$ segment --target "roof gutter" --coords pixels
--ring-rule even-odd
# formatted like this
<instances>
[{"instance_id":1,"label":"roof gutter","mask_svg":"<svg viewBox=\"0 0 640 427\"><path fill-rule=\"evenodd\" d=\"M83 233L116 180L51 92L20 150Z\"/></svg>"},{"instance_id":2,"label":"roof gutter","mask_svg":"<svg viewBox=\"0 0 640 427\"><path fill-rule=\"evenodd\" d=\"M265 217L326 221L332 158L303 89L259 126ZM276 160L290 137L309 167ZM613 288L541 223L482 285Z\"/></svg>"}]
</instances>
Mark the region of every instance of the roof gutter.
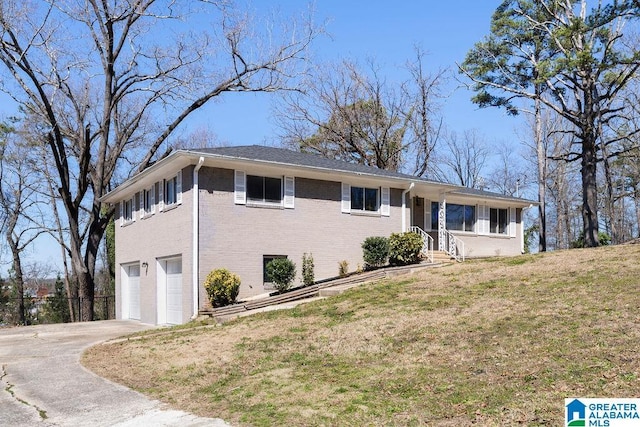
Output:
<instances>
[{"instance_id":1,"label":"roof gutter","mask_svg":"<svg viewBox=\"0 0 640 427\"><path fill-rule=\"evenodd\" d=\"M203 164L205 159L201 155L193 171L193 193L192 198L193 202L192 211L193 218L192 219L193 226L192 235L192 282L193 292L192 296L193 302L193 313L192 320L198 317L199 311L199 171Z\"/></svg>"},{"instance_id":2,"label":"roof gutter","mask_svg":"<svg viewBox=\"0 0 640 427\"><path fill-rule=\"evenodd\" d=\"M407 231L406 220L406 194L410 192L414 187L415 186L415 182L411 182L411 183L408 189L404 190L402 193L402 232L406 232Z\"/></svg>"}]
</instances>

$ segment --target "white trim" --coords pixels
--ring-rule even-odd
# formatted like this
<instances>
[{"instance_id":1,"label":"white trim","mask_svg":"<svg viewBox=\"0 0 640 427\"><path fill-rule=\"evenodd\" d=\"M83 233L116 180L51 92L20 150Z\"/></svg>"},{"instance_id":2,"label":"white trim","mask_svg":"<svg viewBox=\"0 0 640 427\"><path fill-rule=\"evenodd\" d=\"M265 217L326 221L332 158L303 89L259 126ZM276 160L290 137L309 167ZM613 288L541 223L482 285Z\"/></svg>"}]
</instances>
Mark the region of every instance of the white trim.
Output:
<instances>
[{"instance_id":1,"label":"white trim","mask_svg":"<svg viewBox=\"0 0 640 427\"><path fill-rule=\"evenodd\" d=\"M490 207L486 205L478 205L478 234L486 235L490 234Z\"/></svg>"},{"instance_id":2,"label":"white trim","mask_svg":"<svg viewBox=\"0 0 640 427\"><path fill-rule=\"evenodd\" d=\"M120 226L122 227L124 224L124 205L125 201L123 199L119 204L119 210Z\"/></svg>"},{"instance_id":3,"label":"white trim","mask_svg":"<svg viewBox=\"0 0 640 427\"><path fill-rule=\"evenodd\" d=\"M423 218L424 224L423 224L425 232L426 231L432 231L432 226L431 205L431 200L425 198L423 202L424 204L424 220Z\"/></svg>"},{"instance_id":4,"label":"white trim","mask_svg":"<svg viewBox=\"0 0 640 427\"><path fill-rule=\"evenodd\" d=\"M236 170L234 176L234 200L235 204L239 204L244 205L246 204L246 175L244 171Z\"/></svg>"},{"instance_id":5,"label":"white trim","mask_svg":"<svg viewBox=\"0 0 640 427\"><path fill-rule=\"evenodd\" d=\"M283 206L288 209L293 209L295 206L295 177L285 176L284 175L283 184L284 189L283 194Z\"/></svg>"},{"instance_id":6,"label":"white trim","mask_svg":"<svg viewBox=\"0 0 640 427\"><path fill-rule=\"evenodd\" d=\"M140 316L137 318L131 317L131 277L138 277L138 287L140 287L141 270L139 262L132 262L134 263L121 264L120 273L120 300L121 310L120 315L122 319L129 319L140 320ZM130 271L131 267L137 267L138 272L138 276L131 276ZM142 303L141 295L138 295L139 299L138 303L140 312Z\"/></svg>"},{"instance_id":7,"label":"white trim","mask_svg":"<svg viewBox=\"0 0 640 427\"><path fill-rule=\"evenodd\" d=\"M165 180L160 180L158 183L158 211L161 212L164 210L164 190Z\"/></svg>"},{"instance_id":8,"label":"white trim","mask_svg":"<svg viewBox=\"0 0 640 427\"><path fill-rule=\"evenodd\" d=\"M204 157L200 157L198 162L193 171L193 190L192 221L193 225L192 234L192 307L193 312L192 319L195 319L199 313L199 171L204 162Z\"/></svg>"},{"instance_id":9,"label":"white trim","mask_svg":"<svg viewBox=\"0 0 640 427\"><path fill-rule=\"evenodd\" d=\"M145 216L145 190L143 190L138 193L139 195L139 201L140 217L142 220Z\"/></svg>"},{"instance_id":10,"label":"white trim","mask_svg":"<svg viewBox=\"0 0 640 427\"><path fill-rule=\"evenodd\" d=\"M166 282L166 259L156 259L156 290L157 322L158 325L166 324L167 301L166 299L167 295Z\"/></svg>"},{"instance_id":11,"label":"white trim","mask_svg":"<svg viewBox=\"0 0 640 427\"><path fill-rule=\"evenodd\" d=\"M179 170L175 177L176 179L176 189L175 187L176 196L175 194L176 200L176 204L182 204L182 170Z\"/></svg>"},{"instance_id":12,"label":"white trim","mask_svg":"<svg viewBox=\"0 0 640 427\"><path fill-rule=\"evenodd\" d=\"M383 216L390 216L390 188L388 187L381 187L380 192L380 214Z\"/></svg>"},{"instance_id":13,"label":"white trim","mask_svg":"<svg viewBox=\"0 0 640 427\"><path fill-rule=\"evenodd\" d=\"M515 208L509 208L509 215L510 219L509 224L509 236L512 237L516 237L517 233L516 226L516 212Z\"/></svg>"},{"instance_id":14,"label":"white trim","mask_svg":"<svg viewBox=\"0 0 640 427\"><path fill-rule=\"evenodd\" d=\"M351 211L351 187L350 185L346 183L342 183L341 209L342 213L350 213Z\"/></svg>"},{"instance_id":15,"label":"white trim","mask_svg":"<svg viewBox=\"0 0 640 427\"><path fill-rule=\"evenodd\" d=\"M414 188L415 184L414 182L411 182L408 189L407 189L402 192L401 199L402 205L401 216L402 232L406 232L408 230L407 225L407 214L406 199L407 193L408 193ZM411 215L411 207L409 207L409 215Z\"/></svg>"},{"instance_id":16,"label":"white trim","mask_svg":"<svg viewBox=\"0 0 640 427\"><path fill-rule=\"evenodd\" d=\"M155 214L156 205L155 200L155 189L156 185L154 182L148 191L150 192L150 212L152 215Z\"/></svg>"}]
</instances>

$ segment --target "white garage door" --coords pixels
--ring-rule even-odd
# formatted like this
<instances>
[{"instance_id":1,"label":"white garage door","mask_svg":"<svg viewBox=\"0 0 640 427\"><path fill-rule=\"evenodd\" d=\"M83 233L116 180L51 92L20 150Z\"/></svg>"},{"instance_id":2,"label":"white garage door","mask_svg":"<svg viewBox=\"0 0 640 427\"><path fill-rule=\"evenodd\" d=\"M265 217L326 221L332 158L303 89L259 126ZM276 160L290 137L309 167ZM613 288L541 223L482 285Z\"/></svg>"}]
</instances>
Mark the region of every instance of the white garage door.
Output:
<instances>
[{"instance_id":1,"label":"white garage door","mask_svg":"<svg viewBox=\"0 0 640 427\"><path fill-rule=\"evenodd\" d=\"M128 269L127 275L129 291L129 318L132 319L140 320L140 269L139 265L130 265Z\"/></svg>"},{"instance_id":2,"label":"white garage door","mask_svg":"<svg viewBox=\"0 0 640 427\"><path fill-rule=\"evenodd\" d=\"M167 304L166 319L168 324L179 324L183 323L182 290L182 276L181 259L175 259L166 261L166 276Z\"/></svg>"}]
</instances>

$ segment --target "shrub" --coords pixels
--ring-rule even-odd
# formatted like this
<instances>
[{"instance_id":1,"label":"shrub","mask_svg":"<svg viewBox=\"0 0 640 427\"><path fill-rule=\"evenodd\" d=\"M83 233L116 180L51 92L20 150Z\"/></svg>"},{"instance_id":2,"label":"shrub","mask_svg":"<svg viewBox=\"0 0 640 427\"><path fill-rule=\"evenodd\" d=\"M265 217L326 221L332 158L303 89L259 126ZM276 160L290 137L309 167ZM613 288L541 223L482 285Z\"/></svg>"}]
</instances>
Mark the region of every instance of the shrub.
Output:
<instances>
[{"instance_id":1,"label":"shrub","mask_svg":"<svg viewBox=\"0 0 640 427\"><path fill-rule=\"evenodd\" d=\"M295 264L287 258L276 258L269 262L266 267L268 276L273 282L277 290L281 292L288 290L295 278L296 272Z\"/></svg>"},{"instance_id":2,"label":"shrub","mask_svg":"<svg viewBox=\"0 0 640 427\"><path fill-rule=\"evenodd\" d=\"M389 261L391 265L406 265L418 263L420 260L420 254L423 244L423 240L421 236L412 232L405 233L395 233L390 236L389 241Z\"/></svg>"},{"instance_id":3,"label":"shrub","mask_svg":"<svg viewBox=\"0 0 640 427\"><path fill-rule=\"evenodd\" d=\"M611 238L606 232L600 231L598 232L599 246L606 246L611 244ZM576 241L571 242L571 248L584 248L585 244L584 231L581 231Z\"/></svg>"},{"instance_id":4,"label":"shrub","mask_svg":"<svg viewBox=\"0 0 640 427\"><path fill-rule=\"evenodd\" d=\"M70 317L68 299L64 288L64 284L60 276L58 274L55 284L55 293L47 298L45 305L44 303L43 317L50 323L67 323L71 321Z\"/></svg>"},{"instance_id":5,"label":"shrub","mask_svg":"<svg viewBox=\"0 0 640 427\"><path fill-rule=\"evenodd\" d=\"M212 306L215 307L222 307L234 303L239 292L240 283L240 278L226 269L216 269L209 273L204 283L204 287L207 293Z\"/></svg>"},{"instance_id":6,"label":"shrub","mask_svg":"<svg viewBox=\"0 0 640 427\"><path fill-rule=\"evenodd\" d=\"M302 259L302 280L304 286L309 286L313 285L315 281L314 274L314 262L312 254L307 255L305 252Z\"/></svg>"},{"instance_id":7,"label":"shrub","mask_svg":"<svg viewBox=\"0 0 640 427\"><path fill-rule=\"evenodd\" d=\"M348 262L345 260L343 260L339 262L339 270L338 275L339 273L339 277L344 277L348 275Z\"/></svg>"},{"instance_id":8,"label":"shrub","mask_svg":"<svg viewBox=\"0 0 640 427\"><path fill-rule=\"evenodd\" d=\"M389 254L389 240L385 237L369 237L362 243L363 255L363 259L365 263L365 269L369 269L382 266L386 264Z\"/></svg>"}]
</instances>

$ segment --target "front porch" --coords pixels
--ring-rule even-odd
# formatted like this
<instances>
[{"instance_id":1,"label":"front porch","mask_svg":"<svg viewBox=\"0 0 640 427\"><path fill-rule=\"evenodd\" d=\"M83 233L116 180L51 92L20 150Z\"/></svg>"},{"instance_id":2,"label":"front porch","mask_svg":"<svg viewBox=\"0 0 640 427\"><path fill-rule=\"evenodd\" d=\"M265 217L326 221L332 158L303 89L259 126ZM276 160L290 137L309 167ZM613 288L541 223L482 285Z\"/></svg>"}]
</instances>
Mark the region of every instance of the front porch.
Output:
<instances>
[{"instance_id":1,"label":"front porch","mask_svg":"<svg viewBox=\"0 0 640 427\"><path fill-rule=\"evenodd\" d=\"M434 260L434 253L440 252L457 261L464 261L465 257L465 245L463 241L457 237L447 229L446 212L446 203L444 200L436 202L426 197L415 195L411 197L410 216L410 225L407 231L412 231L422 235L424 240L424 245L423 252L432 263Z\"/></svg>"}]
</instances>

